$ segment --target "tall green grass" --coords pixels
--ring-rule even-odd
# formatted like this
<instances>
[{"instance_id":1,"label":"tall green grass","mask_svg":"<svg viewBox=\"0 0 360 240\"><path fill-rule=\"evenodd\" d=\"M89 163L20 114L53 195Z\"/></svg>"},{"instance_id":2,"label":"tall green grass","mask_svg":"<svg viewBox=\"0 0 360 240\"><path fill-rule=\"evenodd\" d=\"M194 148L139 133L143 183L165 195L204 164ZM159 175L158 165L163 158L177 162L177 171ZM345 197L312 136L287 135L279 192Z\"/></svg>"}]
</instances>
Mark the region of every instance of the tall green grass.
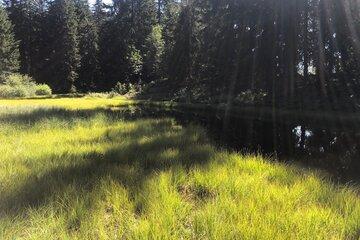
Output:
<instances>
[{"instance_id":1,"label":"tall green grass","mask_svg":"<svg viewBox=\"0 0 360 240\"><path fill-rule=\"evenodd\" d=\"M75 99L9 100L0 101L0 239L360 239L360 207L359 190L357 186L334 185L320 173L288 165L267 161L260 156L246 156L218 149L209 141L204 130L197 126L180 127L171 119L129 119L114 106L129 103L122 99Z\"/></svg>"}]
</instances>

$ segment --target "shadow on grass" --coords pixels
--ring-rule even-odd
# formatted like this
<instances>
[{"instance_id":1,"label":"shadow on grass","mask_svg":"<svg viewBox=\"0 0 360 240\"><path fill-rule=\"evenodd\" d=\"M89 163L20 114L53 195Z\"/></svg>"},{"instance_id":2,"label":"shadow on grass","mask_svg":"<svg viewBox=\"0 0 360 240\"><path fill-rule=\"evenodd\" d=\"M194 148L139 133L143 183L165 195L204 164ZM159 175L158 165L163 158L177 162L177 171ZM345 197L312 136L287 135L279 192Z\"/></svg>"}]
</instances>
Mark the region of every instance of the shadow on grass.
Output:
<instances>
[{"instance_id":1,"label":"shadow on grass","mask_svg":"<svg viewBox=\"0 0 360 240\"><path fill-rule=\"evenodd\" d=\"M77 120L89 119L97 115L102 114L110 121L114 121L122 119L127 120L134 120L146 117L156 118L151 112L149 115L149 108L144 108L145 104L129 103L119 105L108 105L103 107L99 107L91 109L66 109L61 107L37 106L33 108L28 106L22 107L23 106L11 108L6 108L4 112L0 112L0 123L8 124L9 123L15 124L19 126L31 127L45 120L53 119L61 121L65 121L69 123L69 125Z\"/></svg>"},{"instance_id":2,"label":"shadow on grass","mask_svg":"<svg viewBox=\"0 0 360 240\"><path fill-rule=\"evenodd\" d=\"M334 181L343 183L350 182L359 183L360 157L359 132L354 130L354 124L349 128L340 122L336 124L324 122L303 122L298 119L279 119L273 122L262 119L261 112L258 112L258 116L248 116L241 114L229 120L231 124L224 126L224 120L221 114L205 109L197 110L185 108L168 107L144 101L135 103L116 105L108 105L101 108L82 110L69 110L61 108L37 108L14 113L0 114L0 123L11 123L25 129L33 126L42 121L53 120L59 121L65 127L72 127L77 121L90 119L97 115L105 115L106 121L133 120L148 118L171 118L181 125L186 125L194 123L205 128L209 136L217 146L246 153L260 153L266 156L273 156L276 152L276 159L285 162L292 161L300 164L304 167L324 170L332 175Z\"/></svg>"},{"instance_id":3,"label":"shadow on grass","mask_svg":"<svg viewBox=\"0 0 360 240\"><path fill-rule=\"evenodd\" d=\"M46 108L42 107L40 108L36 108L32 110L28 110L24 109L22 112L18 113L19 112L11 113L7 113L0 115L0 122L7 123L11 123L15 124L20 125L32 126L44 120L49 119L56 119L62 121L68 121L70 122L76 119L81 119L93 117L95 115L101 113L109 114L113 114L113 111L100 108L93 109L89 110L69 110L61 108L54 107Z\"/></svg>"},{"instance_id":4,"label":"shadow on grass","mask_svg":"<svg viewBox=\"0 0 360 240\"><path fill-rule=\"evenodd\" d=\"M77 143L78 144L100 144L108 141L109 145L105 152L98 152L94 151L81 154L67 154L50 156L43 159L33 159L28 161L38 161L42 162L66 159L66 164L36 175L32 175L13 192L9 192L0 197L0 213L15 215L23 213L29 209L34 209L53 204L56 200L56 196L61 196L71 185L78 193L85 192L91 192L99 183L102 179L109 178L123 185L129 191L130 196L141 192L143 183L154 174L174 168L181 168L187 171L196 166L204 166L209 162L215 152L213 148L208 144L205 135L195 127L186 128L174 127L172 120L167 119L142 121L148 124L136 124L132 130L128 131L117 130L105 132L102 137ZM57 116L62 119L73 120L83 114L87 116L97 113L97 111L76 112L73 116L70 111L56 110L50 110L46 116L46 111L41 111L40 118ZM32 121L38 121L40 117L36 115L28 119ZM76 199L76 195L71 197Z\"/></svg>"},{"instance_id":5,"label":"shadow on grass","mask_svg":"<svg viewBox=\"0 0 360 240\"><path fill-rule=\"evenodd\" d=\"M174 168L182 168L186 171L199 166L206 166L215 153L213 148L208 143L204 133L200 130L191 126L183 129L174 127L170 120L153 120L155 119L169 116L167 111L152 111L131 104L118 106L111 109L102 108L87 110L69 110L58 108L41 108L28 111L0 115L0 123L10 123L27 128L49 119L53 119L64 122L66 126L70 127L79 120L89 120L100 114L105 115L105 121L110 123L120 120L124 120L134 124L139 119L151 119L148 125L135 124L136 127L128 131L117 130L105 132L103 136L81 142L73 143L79 145L108 143L109 147L103 152L92 151L85 153L72 155L68 153L50 156L43 159L30 159L29 162L34 161L45 162L49 160L61 162L66 157L66 164L31 176L12 192L5 192L0 198L0 213L16 215L25 211L30 208L38 208L49 205L55 202L57 196L61 196L70 187L75 188L77 192L92 192L102 179L109 178L123 185L130 192L130 196L135 195L142 191L143 184L155 174L164 171ZM185 124L178 115L184 116L183 112L170 113L170 116ZM191 119L196 117L207 123L207 118L195 116L186 118ZM214 123L213 128L217 129L218 125ZM248 124L241 127L247 128ZM76 195L70 195L75 199Z\"/></svg>"}]
</instances>

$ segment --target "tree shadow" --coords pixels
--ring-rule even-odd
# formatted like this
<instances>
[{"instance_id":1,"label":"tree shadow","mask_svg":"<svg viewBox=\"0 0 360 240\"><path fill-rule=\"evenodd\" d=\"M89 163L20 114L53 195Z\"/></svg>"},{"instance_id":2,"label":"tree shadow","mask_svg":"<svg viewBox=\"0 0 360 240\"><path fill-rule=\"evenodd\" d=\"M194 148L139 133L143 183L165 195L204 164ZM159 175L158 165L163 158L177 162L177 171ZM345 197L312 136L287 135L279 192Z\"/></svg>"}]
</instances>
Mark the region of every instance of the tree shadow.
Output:
<instances>
[{"instance_id":1,"label":"tree shadow","mask_svg":"<svg viewBox=\"0 0 360 240\"><path fill-rule=\"evenodd\" d=\"M10 123L22 126L30 127L45 120L54 119L71 123L78 119L88 119L101 114L105 115L108 120L111 121L122 119L127 120L135 120L144 117L153 118L157 118L151 110L152 105L145 103L125 103L127 104L115 105L108 105L91 109L67 109L62 107L42 106L32 108L27 106L20 109L16 108L15 107L13 113L10 108L0 114L0 123Z\"/></svg>"},{"instance_id":2,"label":"tree shadow","mask_svg":"<svg viewBox=\"0 0 360 240\"><path fill-rule=\"evenodd\" d=\"M0 213L14 216L25 212L29 209L38 208L52 204L56 201L56 196L60 196L70 186L74 187L78 192L92 192L103 178L109 178L121 184L129 191L130 195L135 195L143 190L143 184L155 174L166 170L181 168L188 172L195 167L205 167L213 157L215 153L214 149L209 143L204 131L191 125L185 128L173 128L174 124L168 119L163 119L169 117L174 118L182 124L187 124L197 117L188 117L180 112L170 114L166 111L152 111L139 105L122 105L112 109L101 108L89 110L68 110L59 108L37 109L30 111L0 115L0 123L11 123L26 127L32 126L44 120L53 119L66 122L69 126L78 120L90 119L99 114L105 115L105 120L110 122L124 120L130 123L135 123L140 119L146 119L150 121L148 125L136 124L136 127L126 131L113 129L104 133L101 137L97 137L90 140L80 140L73 144L87 145L109 143L109 147L104 152L94 151L78 154L68 154L48 156L41 159L31 159L27 161L38 161L43 162L54 159L68 158L67 163L48 170L48 171L39 175L33 174L12 192L2 192L0 199ZM207 122L206 117L202 121ZM164 120L155 120L159 118Z\"/></svg>"},{"instance_id":3,"label":"tree shadow","mask_svg":"<svg viewBox=\"0 0 360 240\"><path fill-rule=\"evenodd\" d=\"M35 209L52 204L56 201L56 196L61 195L70 186L74 187L77 192L91 192L103 178L109 178L123 185L129 191L130 196L141 192L144 182L154 174L174 168L183 168L186 172L196 166L205 166L212 158L215 152L213 148L209 145L205 136L198 132L196 127L182 128L174 126L171 120L149 120L148 124L140 125L129 131L115 130L106 132L100 137L84 141L76 144L99 144L107 141L112 145L104 152L91 151L81 154L69 154L48 156L43 159L33 159L28 161L43 161L66 158L68 163L63 166L58 166L39 175L33 174L12 192L6 192L0 196L0 214L16 216L25 212L29 209ZM50 115L60 113L50 111Z\"/></svg>"},{"instance_id":4,"label":"tree shadow","mask_svg":"<svg viewBox=\"0 0 360 240\"><path fill-rule=\"evenodd\" d=\"M330 175L332 180L336 183L360 183L360 172L360 132L357 130L358 122L350 121L338 121L335 119L325 121L308 117L289 116L285 117L277 114L276 119L270 119L261 111L254 111L250 114L233 111L229 116L227 121L231 124L224 124L225 118L221 111L212 110L209 108L189 108L186 106L165 106L150 102L143 102L136 105L140 110L132 110L134 116L159 117L169 117L174 119L181 125L196 124L202 126L207 132L209 136L218 147L236 151L246 154L260 154L264 156L268 159L296 164L304 168L309 168L324 171ZM135 108L135 105L128 108Z\"/></svg>"},{"instance_id":5,"label":"tree shadow","mask_svg":"<svg viewBox=\"0 0 360 240\"><path fill-rule=\"evenodd\" d=\"M76 119L80 119L89 118L95 116L96 114L103 113L108 115L112 114L112 110L102 109L102 108L79 110L70 110L62 108L53 107L49 108L41 108L29 110L29 111L25 110L21 112L10 113L0 114L0 122L7 123L11 123L19 125L33 126L37 123L47 119L56 119L62 121L68 121L70 122Z\"/></svg>"}]
</instances>

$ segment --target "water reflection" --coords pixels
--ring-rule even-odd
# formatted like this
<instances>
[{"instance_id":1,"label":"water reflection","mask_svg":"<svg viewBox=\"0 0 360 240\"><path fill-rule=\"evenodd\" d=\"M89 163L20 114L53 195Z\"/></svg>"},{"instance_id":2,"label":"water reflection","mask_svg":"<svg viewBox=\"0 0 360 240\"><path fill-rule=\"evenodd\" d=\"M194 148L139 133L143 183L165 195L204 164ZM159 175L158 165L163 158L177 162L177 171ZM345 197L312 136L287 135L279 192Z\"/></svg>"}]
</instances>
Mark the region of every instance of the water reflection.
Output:
<instances>
[{"instance_id":1,"label":"water reflection","mask_svg":"<svg viewBox=\"0 0 360 240\"><path fill-rule=\"evenodd\" d=\"M199 124L206 128L210 136L218 144L223 147L234 149L243 152L253 152L265 154L269 156L276 156L276 158L285 161L296 161L301 163L306 166L317 167L325 169L339 179L359 181L360 177L360 129L357 121L344 121L332 119L331 120L306 118L298 116L294 117L289 115L271 114L267 112L258 111L244 112L238 110L225 113L222 109L204 108L198 109L183 107L163 107L144 104L134 106L130 106L123 109L129 118L148 117L172 117L180 124L184 125L192 123Z\"/></svg>"}]
</instances>

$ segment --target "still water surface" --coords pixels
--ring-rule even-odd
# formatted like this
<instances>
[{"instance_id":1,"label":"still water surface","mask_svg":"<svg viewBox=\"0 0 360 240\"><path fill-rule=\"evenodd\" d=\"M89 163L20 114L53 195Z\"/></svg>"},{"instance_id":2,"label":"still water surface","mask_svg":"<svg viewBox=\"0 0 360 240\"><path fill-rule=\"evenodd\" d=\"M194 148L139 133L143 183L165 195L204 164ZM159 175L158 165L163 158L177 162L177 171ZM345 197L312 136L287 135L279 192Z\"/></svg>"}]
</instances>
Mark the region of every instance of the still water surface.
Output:
<instances>
[{"instance_id":1,"label":"still water surface","mask_svg":"<svg viewBox=\"0 0 360 240\"><path fill-rule=\"evenodd\" d=\"M175 119L178 123L183 125L190 124L197 124L206 128L210 136L219 146L246 153L260 153L269 156L275 156L278 160L298 163L306 167L313 167L323 169L332 174L335 179L359 182L360 178L360 120L349 120L345 121L337 118L331 119L322 118L302 117L300 113L293 116L290 114L265 113L261 111L227 111L217 108L205 108L197 109L185 107L164 107L141 104L123 109L128 116L133 118L142 117L170 117Z\"/></svg>"}]
</instances>

